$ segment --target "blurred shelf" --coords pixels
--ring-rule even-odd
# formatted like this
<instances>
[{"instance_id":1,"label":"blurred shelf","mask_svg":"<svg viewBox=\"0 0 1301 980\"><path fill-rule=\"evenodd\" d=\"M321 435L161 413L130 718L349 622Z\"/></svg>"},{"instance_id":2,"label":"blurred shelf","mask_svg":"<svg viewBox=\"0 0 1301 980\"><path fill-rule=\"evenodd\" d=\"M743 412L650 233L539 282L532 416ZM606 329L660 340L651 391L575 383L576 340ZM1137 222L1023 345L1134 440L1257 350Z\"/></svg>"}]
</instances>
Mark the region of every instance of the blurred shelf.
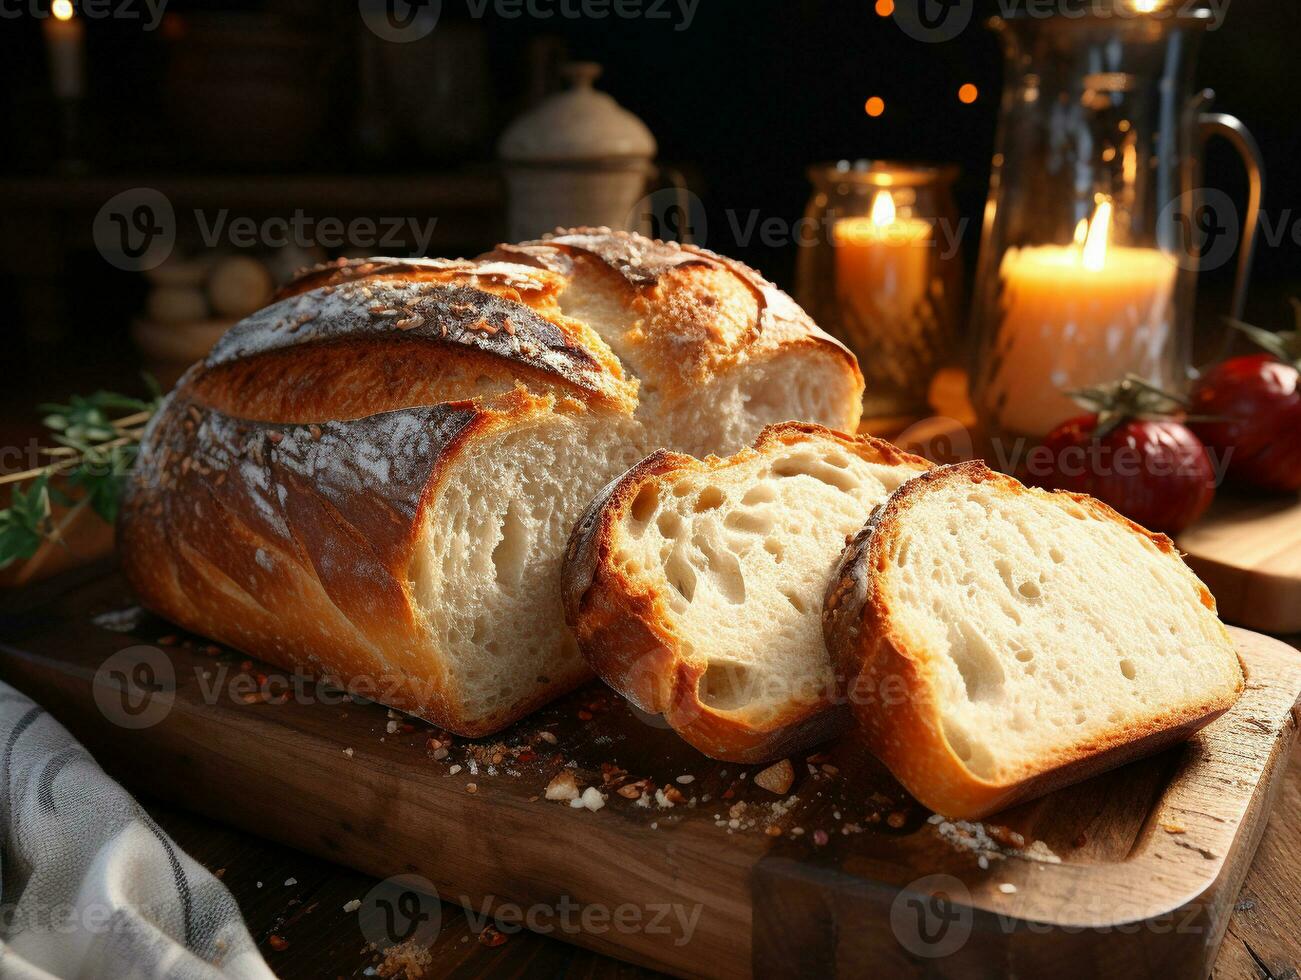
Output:
<instances>
[{"instance_id":1,"label":"blurred shelf","mask_svg":"<svg viewBox=\"0 0 1301 980\"><path fill-rule=\"evenodd\" d=\"M69 282L87 270L86 257L94 254L95 215L115 195L134 188L150 188L164 195L174 211L176 247L194 250L228 242L212 229L232 228L221 215L297 221L300 214L307 220L301 235L295 225L293 245L319 244L323 246L392 254L473 255L499 242L504 223L504 187L494 167L485 164L455 169L376 174L185 174L143 171L133 173L0 177L0 282L13 290L18 321L29 340L45 346L67 341L72 320ZM343 229L326 240L323 221L341 222L369 219L367 241L340 239ZM106 291L103 295L121 327L136 305L110 302ZM262 242L275 248L290 232L280 230L281 241Z\"/></svg>"},{"instance_id":2,"label":"blurred shelf","mask_svg":"<svg viewBox=\"0 0 1301 980\"><path fill-rule=\"evenodd\" d=\"M397 174L269 174L175 175L152 173L103 175L0 178L0 205L17 210L71 211L98 208L115 194L131 188L146 187L160 191L176 206L214 205L252 210L327 207L355 212L397 207L413 211L484 209L497 207L504 198L501 182L495 171L486 167L474 170Z\"/></svg>"}]
</instances>

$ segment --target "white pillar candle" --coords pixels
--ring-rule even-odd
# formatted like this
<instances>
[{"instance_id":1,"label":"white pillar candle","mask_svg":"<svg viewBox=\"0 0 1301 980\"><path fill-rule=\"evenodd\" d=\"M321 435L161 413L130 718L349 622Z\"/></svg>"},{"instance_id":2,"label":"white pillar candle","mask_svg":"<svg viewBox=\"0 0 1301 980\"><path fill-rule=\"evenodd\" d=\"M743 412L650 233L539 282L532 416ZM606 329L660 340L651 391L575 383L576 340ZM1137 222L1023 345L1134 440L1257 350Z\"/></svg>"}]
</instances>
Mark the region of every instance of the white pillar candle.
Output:
<instances>
[{"instance_id":1,"label":"white pillar candle","mask_svg":"<svg viewBox=\"0 0 1301 980\"><path fill-rule=\"evenodd\" d=\"M50 16L43 21L42 26L49 61L52 84L55 96L60 99L80 99L84 94L85 65L84 60L84 24L76 16L71 0L54 0Z\"/></svg>"},{"instance_id":2,"label":"white pillar candle","mask_svg":"<svg viewBox=\"0 0 1301 980\"><path fill-rule=\"evenodd\" d=\"M1104 202L1074 245L1010 248L1001 262L1000 326L990 365L985 366L990 378L988 408L1002 431L1038 437L1046 435L1059 423L1084 411L1063 392L1117 380L1132 372L1162 386L1173 384L1175 328L1174 293L1178 267L1158 249L1114 246L1109 243L1111 204Z\"/></svg>"},{"instance_id":3,"label":"white pillar candle","mask_svg":"<svg viewBox=\"0 0 1301 980\"><path fill-rule=\"evenodd\" d=\"M870 216L840 219L833 226L836 262L836 285L838 301L847 321L872 326L886 319L880 326L886 328L913 315L927 293L932 225L923 219L899 218L890 192L877 191Z\"/></svg>"},{"instance_id":4,"label":"white pillar candle","mask_svg":"<svg viewBox=\"0 0 1301 980\"><path fill-rule=\"evenodd\" d=\"M937 344L941 343L939 319L930 301L934 248L932 224L927 220L898 216L889 190L877 191L870 216L840 219L833 226L836 295L842 338L864 363L870 362L873 381L865 395L865 410L872 414L889 414L903 398L923 404Z\"/></svg>"}]
</instances>

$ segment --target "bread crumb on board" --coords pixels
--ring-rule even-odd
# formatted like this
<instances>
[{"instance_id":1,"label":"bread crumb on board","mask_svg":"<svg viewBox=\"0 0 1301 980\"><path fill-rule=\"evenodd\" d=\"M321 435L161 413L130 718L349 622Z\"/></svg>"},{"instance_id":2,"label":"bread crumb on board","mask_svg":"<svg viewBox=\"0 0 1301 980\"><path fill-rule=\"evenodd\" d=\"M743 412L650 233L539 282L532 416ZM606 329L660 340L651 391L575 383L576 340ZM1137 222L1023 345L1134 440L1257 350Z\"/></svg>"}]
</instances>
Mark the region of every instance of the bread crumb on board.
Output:
<instances>
[{"instance_id":1,"label":"bread crumb on board","mask_svg":"<svg viewBox=\"0 0 1301 980\"><path fill-rule=\"evenodd\" d=\"M382 952L382 958L374 969L377 976L394 980L418 980L426 976L426 970L432 965L433 957L429 950L416 939L412 939L403 943L392 946Z\"/></svg>"},{"instance_id":2,"label":"bread crumb on board","mask_svg":"<svg viewBox=\"0 0 1301 980\"><path fill-rule=\"evenodd\" d=\"M1012 857L1052 864L1061 864L1061 859L1041 839L1026 843L1023 836L1007 829L995 826L992 831L981 822L951 820L939 814L933 814L928 820L929 824L935 827L939 836L956 849L976 854L979 866L986 868L990 860ZM1020 841L1022 846L1014 846L1016 841Z\"/></svg>"},{"instance_id":3,"label":"bread crumb on board","mask_svg":"<svg viewBox=\"0 0 1301 980\"><path fill-rule=\"evenodd\" d=\"M573 801L579 797L579 790L576 778L572 771L565 770L554 777L547 786L544 793L546 800L561 801Z\"/></svg>"},{"instance_id":4,"label":"bread crumb on board","mask_svg":"<svg viewBox=\"0 0 1301 980\"><path fill-rule=\"evenodd\" d=\"M777 795L785 795L792 786L794 779L794 769L790 759L783 759L755 774L754 781L756 785Z\"/></svg>"},{"instance_id":5,"label":"bread crumb on board","mask_svg":"<svg viewBox=\"0 0 1301 980\"><path fill-rule=\"evenodd\" d=\"M593 786L588 786L580 796L570 800L570 807L575 808L585 808L590 811L596 811L605 806L606 796Z\"/></svg>"}]
</instances>

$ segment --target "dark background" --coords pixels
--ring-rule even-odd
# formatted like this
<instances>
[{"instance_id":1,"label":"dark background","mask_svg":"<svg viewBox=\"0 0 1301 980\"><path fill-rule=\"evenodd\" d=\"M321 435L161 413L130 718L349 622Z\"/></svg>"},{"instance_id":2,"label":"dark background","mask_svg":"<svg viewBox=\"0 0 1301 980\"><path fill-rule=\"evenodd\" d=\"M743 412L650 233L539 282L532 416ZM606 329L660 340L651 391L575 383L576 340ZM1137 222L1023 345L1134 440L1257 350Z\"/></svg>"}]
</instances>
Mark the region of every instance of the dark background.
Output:
<instances>
[{"instance_id":1,"label":"dark background","mask_svg":"<svg viewBox=\"0 0 1301 980\"><path fill-rule=\"evenodd\" d=\"M442 151L399 135L387 148L367 148L357 133L366 113L360 49L367 33L354 2L170 0L162 30L143 32L140 21L111 18L87 23L88 83L79 148L88 168L79 176L59 176L59 132L39 20L25 13L0 20L0 63L5 78L0 156L0 234L5 311L6 406L132 376L136 363L127 330L147 291L142 276L114 269L95 252L88 233L100 194L188 174L213 193L205 206L243 208L227 177L281 175L284 215L298 205L295 188L304 175L401 175L422 187L468 173L494 184L493 143L503 126L540 94L536 64L559 51L606 66L599 85L643 119L659 139L661 160L683 169L708 210L710 247L745 258L786 287L792 286L796 248L735 241L725 214L730 210L792 220L800 215L810 192L804 170L813 162L856 156L958 162L958 206L969 221L965 243L968 268L975 260L1002 75L999 42L988 30L974 25L950 43L913 41L867 0L700 0L688 30L673 19L607 19L470 17L466 0L445 0L439 30L450 24L479 37L484 53L483 98L446 111L473 113L477 137ZM1301 45L1301 12L1294 0L1232 0L1224 26L1205 37L1197 78L1218 93L1217 107L1241 116L1259 140L1267 165L1266 211L1272 226L1298 206L1297 58ZM1277 248L1262 242L1248 314L1259 323L1280 327L1290 318L1286 298L1301 291L1300 249L1289 235ZM501 235L503 206L495 192L473 202L432 252L474 253ZM287 44L277 67L195 53L215 19L264 55L268 42ZM1244 183L1236 156L1222 145L1208 152L1206 182L1242 200ZM1205 276L1201 295L1206 317L1226 304L1233 271L1228 265ZM862 111L870 94L886 99L886 112L874 120ZM404 214L401 191L387 205L367 207L372 214ZM969 81L980 88L975 104L961 105L956 90ZM275 80L277 98L259 96L260 71ZM288 130L309 134L288 149L274 134ZM326 201L308 209L319 217L333 211L327 184ZM26 9L27 0L3 0L7 15ZM348 211L347 185L340 185L337 210Z\"/></svg>"}]
</instances>

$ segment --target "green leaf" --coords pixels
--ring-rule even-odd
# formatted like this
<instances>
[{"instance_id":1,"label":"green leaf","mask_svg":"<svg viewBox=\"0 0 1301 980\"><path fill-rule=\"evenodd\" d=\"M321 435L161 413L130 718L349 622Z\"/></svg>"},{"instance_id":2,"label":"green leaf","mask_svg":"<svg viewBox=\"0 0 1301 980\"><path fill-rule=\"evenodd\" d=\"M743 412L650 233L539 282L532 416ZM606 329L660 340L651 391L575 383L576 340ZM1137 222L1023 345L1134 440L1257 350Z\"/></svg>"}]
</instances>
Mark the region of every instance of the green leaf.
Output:
<instances>
[{"instance_id":1,"label":"green leaf","mask_svg":"<svg viewBox=\"0 0 1301 980\"><path fill-rule=\"evenodd\" d=\"M152 402L108 392L100 391L94 396L96 408L103 410L120 410L132 412L144 411L152 408Z\"/></svg>"},{"instance_id":2,"label":"green leaf","mask_svg":"<svg viewBox=\"0 0 1301 980\"><path fill-rule=\"evenodd\" d=\"M99 517L109 524L113 524L117 516L124 479L123 475L113 475L98 479L87 487L87 496L90 506Z\"/></svg>"},{"instance_id":3,"label":"green leaf","mask_svg":"<svg viewBox=\"0 0 1301 980\"><path fill-rule=\"evenodd\" d=\"M1098 416L1095 438L1101 439L1124 421L1131 418L1156 419L1182 416L1189 403L1183 398L1165 391L1140 376L1130 374L1120 381L1081 389L1064 391L1066 395Z\"/></svg>"},{"instance_id":4,"label":"green leaf","mask_svg":"<svg viewBox=\"0 0 1301 980\"><path fill-rule=\"evenodd\" d=\"M0 511L0 570L16 562L32 557L40 547L44 536L25 527L8 523L3 520L8 511Z\"/></svg>"},{"instance_id":5,"label":"green leaf","mask_svg":"<svg viewBox=\"0 0 1301 980\"><path fill-rule=\"evenodd\" d=\"M1226 318L1227 323L1247 336L1252 342L1280 360L1301 368L1301 301L1293 297L1291 301L1298 321L1297 330L1275 332L1263 329L1233 318Z\"/></svg>"},{"instance_id":6,"label":"green leaf","mask_svg":"<svg viewBox=\"0 0 1301 980\"><path fill-rule=\"evenodd\" d=\"M7 508L0 509L0 568L32 556L55 529L52 506L74 507L83 502L106 522L115 521L125 480L138 454L139 447L133 438L136 428L122 429L117 422L125 414L154 413L164 397L156 381L147 375L143 377L150 398L140 399L101 390L87 396L73 395L66 404L47 403L39 406L53 442L74 452L58 454L58 461L27 482L12 484ZM59 486L50 485L53 473L61 474Z\"/></svg>"},{"instance_id":7,"label":"green leaf","mask_svg":"<svg viewBox=\"0 0 1301 980\"><path fill-rule=\"evenodd\" d=\"M16 561L32 557L51 529L51 506L47 474L42 474L32 480L25 491L21 486L13 488L9 508L0 512L0 569Z\"/></svg>"}]
</instances>

